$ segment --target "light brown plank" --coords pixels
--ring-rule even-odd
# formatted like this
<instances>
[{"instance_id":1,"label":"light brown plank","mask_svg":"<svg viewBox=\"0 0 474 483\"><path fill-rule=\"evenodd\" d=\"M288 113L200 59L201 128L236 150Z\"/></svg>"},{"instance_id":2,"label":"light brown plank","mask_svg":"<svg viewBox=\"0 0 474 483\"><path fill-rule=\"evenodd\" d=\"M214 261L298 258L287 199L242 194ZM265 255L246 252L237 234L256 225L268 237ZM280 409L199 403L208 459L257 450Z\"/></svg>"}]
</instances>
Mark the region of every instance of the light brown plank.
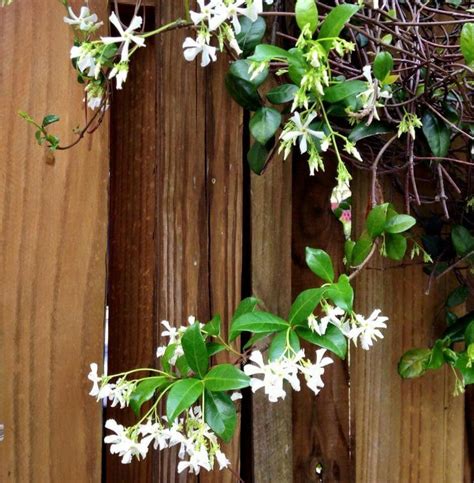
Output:
<instances>
[{"instance_id":1,"label":"light brown plank","mask_svg":"<svg viewBox=\"0 0 474 483\"><path fill-rule=\"evenodd\" d=\"M136 53L124 90L115 92L111 112L111 153L108 299L109 311L109 373L116 373L139 367L154 367L156 363L155 316L155 280L156 250L155 245L156 211L156 58L154 39L149 39L146 47ZM134 460L131 464L123 465L117 455L111 455L107 447L105 472L107 481L151 482L153 463L156 454L151 450L144 462ZM109 407L106 411L106 418L113 418L125 425L135 424L136 418L132 411ZM121 17L125 23L133 13L133 9L121 7ZM153 12L148 11L149 24L146 29L152 30L154 23Z\"/></svg>"},{"instance_id":2,"label":"light brown plank","mask_svg":"<svg viewBox=\"0 0 474 483\"><path fill-rule=\"evenodd\" d=\"M47 153L34 143L34 130L18 117L17 111L22 109L39 118L50 112L61 116L62 122L51 130L65 140L73 140L72 129L82 122L82 90L68 60L72 37L63 21L64 9L56 2L47 6L40 0L26 0L0 10L0 56L2 64L0 75L0 210L0 278L0 366L2 385L0 393L0 421L5 424L5 440L0 443L0 480L20 482L39 481L57 482L74 481L99 481L101 476L101 407L88 395L89 384L86 378L91 361L101 362L103 346L107 201L108 139L107 125L71 151L57 153L53 164L46 164Z\"/></svg>"},{"instance_id":3,"label":"light brown plank","mask_svg":"<svg viewBox=\"0 0 474 483\"><path fill-rule=\"evenodd\" d=\"M265 302L265 308L284 317L287 315L291 302L291 163L276 156L263 176L252 175L251 181L252 289L254 295ZM261 390L253 395L252 419L253 475L255 483L272 482L292 482L292 451L291 390L287 390L286 400L271 404Z\"/></svg>"},{"instance_id":4,"label":"light brown plank","mask_svg":"<svg viewBox=\"0 0 474 483\"><path fill-rule=\"evenodd\" d=\"M433 322L447 294L447 281L436 285L429 297L424 295L427 280L419 266L393 268L379 259L369 264L371 268L362 272L356 283L356 310L367 315L375 308L379 308L390 318L384 339L379 341L371 351L351 350L351 394L355 425L356 482L395 482L406 481L451 483L463 480L464 450L464 398L452 396L454 382L450 370L429 373L420 379L403 381L397 374L397 362L404 351L414 347L425 347L431 344L438 335L433 328ZM358 176L353 188L359 223L366 209L368 188L367 179Z\"/></svg>"},{"instance_id":5,"label":"light brown plank","mask_svg":"<svg viewBox=\"0 0 474 483\"><path fill-rule=\"evenodd\" d=\"M333 356L334 363L326 369L324 389L316 396L303 383L301 392L293 393L293 451L294 481L350 482L353 476L350 454L349 427L349 378L347 362ZM310 177L306 159L298 159L294 161L293 174L293 249L292 284L293 298L306 289L318 286L322 283L309 269L305 262L305 247L321 248L331 254L337 274L344 270L342 261L344 237L341 224L332 213L330 206L330 197L335 184L336 167L334 163L326 162L326 172ZM304 344L307 357L315 358L314 345ZM323 470L318 474L315 470L318 464Z\"/></svg>"}]
</instances>

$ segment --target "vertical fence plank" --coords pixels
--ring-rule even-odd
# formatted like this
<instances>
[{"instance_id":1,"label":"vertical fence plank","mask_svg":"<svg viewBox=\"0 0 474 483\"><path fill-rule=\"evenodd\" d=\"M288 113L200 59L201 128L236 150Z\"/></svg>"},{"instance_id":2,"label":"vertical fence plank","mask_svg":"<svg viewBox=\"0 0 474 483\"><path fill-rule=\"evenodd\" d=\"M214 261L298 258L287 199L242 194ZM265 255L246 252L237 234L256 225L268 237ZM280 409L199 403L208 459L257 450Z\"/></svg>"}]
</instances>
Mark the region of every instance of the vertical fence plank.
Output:
<instances>
[{"instance_id":1,"label":"vertical fence plank","mask_svg":"<svg viewBox=\"0 0 474 483\"><path fill-rule=\"evenodd\" d=\"M137 367L152 367L156 364L154 353L156 347L154 322L156 252L155 248L156 210L156 183L155 176L156 166L156 57L154 40L147 41L147 47L137 52L124 90L114 92L111 120L110 214L109 241L109 270L108 293L109 316L108 373L117 373ZM130 465L122 465L117 455L111 455L107 446L106 450L106 481L151 482L154 454L152 450L143 463L134 460ZM122 424L132 424L137 420L132 411L107 407L106 418L114 418ZM126 24L133 10L121 8L121 16ZM147 17L153 27L153 10L149 9Z\"/></svg>"},{"instance_id":2,"label":"vertical fence plank","mask_svg":"<svg viewBox=\"0 0 474 483\"><path fill-rule=\"evenodd\" d=\"M324 380L326 385L317 397L303 383L301 391L293 394L293 435L294 481L350 482L353 478L350 455L349 424L349 387L347 362L333 356L334 363L326 369ZM305 262L305 246L324 249L331 255L335 264L335 270L340 273L343 268L343 247L344 239L342 225L333 214L330 207L330 197L335 184L335 164L328 164L325 173L320 173L314 177L309 177L307 162L303 159L294 161L293 174L293 250L292 282L293 298L303 290L318 286L321 282L308 268ZM315 359L314 346L305 344L306 356ZM320 464L320 473L315 471Z\"/></svg>"},{"instance_id":3,"label":"vertical fence plank","mask_svg":"<svg viewBox=\"0 0 474 483\"><path fill-rule=\"evenodd\" d=\"M0 268L1 285L0 304L0 366L2 385L0 393L0 423L5 423L5 439L0 444L0 481L29 482L99 481L101 476L101 408L88 396L89 386L87 376L90 361L101 362L103 345L107 201L108 138L106 125L91 138L85 139L72 151L58 152L53 157L34 142L34 130L18 117L17 112L21 109L40 119L48 112L60 114L62 122L51 127L66 142L73 139L72 129L83 121L83 92L68 61L72 37L63 21L64 10L58 2L45 8L44 2L36 0L19 1L0 11L0 55L2 64L0 72L0 207ZM96 7L105 7L104 3L96 1Z\"/></svg>"},{"instance_id":4,"label":"vertical fence plank","mask_svg":"<svg viewBox=\"0 0 474 483\"><path fill-rule=\"evenodd\" d=\"M251 176L251 214L252 290L254 295L265 302L265 309L286 317L291 301L291 162L284 162L280 156L276 156L263 176ZM292 451L291 393L288 389L286 399L277 403L270 403L263 391L259 391L252 396L253 446L253 475L255 483L270 482L292 482Z\"/></svg>"},{"instance_id":5,"label":"vertical fence plank","mask_svg":"<svg viewBox=\"0 0 474 483\"><path fill-rule=\"evenodd\" d=\"M450 370L429 373L420 379L403 381L397 374L397 363L401 355L410 348L430 345L436 336L433 329L433 323L446 296L448 287L446 282L438 283L429 296L424 296L427 280L419 266L391 268L388 263L377 260L369 264L369 268L361 273L356 282L356 310L367 315L375 308L379 308L390 318L384 339L380 341L369 351L355 350L351 354L352 405L354 409L355 429L356 477L358 482L438 481L443 482L462 481L464 460L464 402L462 397L452 397L454 381ZM363 218L367 206L368 180L358 175L353 190L355 200L356 218Z\"/></svg>"}]
</instances>

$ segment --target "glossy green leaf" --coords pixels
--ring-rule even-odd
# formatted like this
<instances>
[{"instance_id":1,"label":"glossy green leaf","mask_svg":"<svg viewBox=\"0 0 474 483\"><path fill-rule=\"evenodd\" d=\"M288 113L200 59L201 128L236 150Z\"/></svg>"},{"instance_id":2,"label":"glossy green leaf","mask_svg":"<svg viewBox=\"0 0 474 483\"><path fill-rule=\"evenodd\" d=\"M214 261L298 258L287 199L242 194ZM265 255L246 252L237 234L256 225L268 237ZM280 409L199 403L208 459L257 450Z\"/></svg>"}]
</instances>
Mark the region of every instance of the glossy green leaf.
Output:
<instances>
[{"instance_id":1,"label":"glossy green leaf","mask_svg":"<svg viewBox=\"0 0 474 483\"><path fill-rule=\"evenodd\" d=\"M250 148L247 154L247 160L250 168L255 174L260 175L262 171L265 166L269 153L269 151L266 146L261 144L257 141L255 141Z\"/></svg>"},{"instance_id":2,"label":"glossy green leaf","mask_svg":"<svg viewBox=\"0 0 474 483\"><path fill-rule=\"evenodd\" d=\"M293 84L282 84L270 90L267 94L267 98L271 103L276 104L283 104L288 102L293 101L295 95L298 90L297 86Z\"/></svg>"},{"instance_id":3,"label":"glossy green leaf","mask_svg":"<svg viewBox=\"0 0 474 483\"><path fill-rule=\"evenodd\" d=\"M42 121L42 127L45 127L54 123L58 122L60 119L60 117L56 115L52 114L49 114L44 117Z\"/></svg>"},{"instance_id":4,"label":"glossy green leaf","mask_svg":"<svg viewBox=\"0 0 474 483\"><path fill-rule=\"evenodd\" d=\"M359 9L359 5L341 4L332 8L329 14L325 18L321 26L318 38L326 50L329 51L332 46L334 37L338 37L345 25L350 19Z\"/></svg>"},{"instance_id":5,"label":"glossy green leaf","mask_svg":"<svg viewBox=\"0 0 474 483\"><path fill-rule=\"evenodd\" d=\"M168 377L164 376L157 376L148 378L138 383L136 387L132 393L130 397L130 406L136 415L139 415L141 407L144 403L152 398L157 390L162 389L169 385L171 381Z\"/></svg>"},{"instance_id":6,"label":"glossy green leaf","mask_svg":"<svg viewBox=\"0 0 474 483\"><path fill-rule=\"evenodd\" d=\"M448 154L450 145L450 138L451 132L448 126L440 119L431 112L426 112L422 119L423 127L422 125L422 130L431 150L432 154L436 157L444 157Z\"/></svg>"},{"instance_id":7,"label":"glossy green leaf","mask_svg":"<svg viewBox=\"0 0 474 483\"><path fill-rule=\"evenodd\" d=\"M243 52L243 56L246 57L253 52L255 48L262 40L265 34L266 28L266 22L262 17L258 17L254 23L248 18L242 15L239 19L241 27L241 31L236 35L236 39L240 47Z\"/></svg>"},{"instance_id":8,"label":"glossy green leaf","mask_svg":"<svg viewBox=\"0 0 474 483\"><path fill-rule=\"evenodd\" d=\"M255 311L254 312L246 313L234 320L231 326L230 335L230 339L231 341L238 337L239 334L244 331L256 333L274 332L282 330L289 326L288 322L273 314L267 312Z\"/></svg>"},{"instance_id":9,"label":"glossy green leaf","mask_svg":"<svg viewBox=\"0 0 474 483\"><path fill-rule=\"evenodd\" d=\"M286 50L281 48L274 45L266 44L261 44L256 47L255 52L248 60L256 62L266 62L275 59L288 60L292 55Z\"/></svg>"},{"instance_id":10,"label":"glossy green leaf","mask_svg":"<svg viewBox=\"0 0 474 483\"><path fill-rule=\"evenodd\" d=\"M411 378L418 377L422 375L426 372L428 364L430 360L431 356L431 350L427 348L421 348L419 349L412 349L406 352L402 357L399 362L398 367L398 372L402 378Z\"/></svg>"},{"instance_id":11,"label":"glossy green leaf","mask_svg":"<svg viewBox=\"0 0 474 483\"><path fill-rule=\"evenodd\" d=\"M166 412L168 419L168 421L173 422L177 416L190 407L201 395L203 393L204 387L203 381L195 378L181 379L178 382L174 383L168 394L166 404Z\"/></svg>"},{"instance_id":12,"label":"glossy green leaf","mask_svg":"<svg viewBox=\"0 0 474 483\"><path fill-rule=\"evenodd\" d=\"M354 295L353 289L350 283L348 275L342 274L339 278L337 283L332 284L328 286L326 291L327 297L333 301L335 305L339 307L348 312L352 310Z\"/></svg>"},{"instance_id":13,"label":"glossy green leaf","mask_svg":"<svg viewBox=\"0 0 474 483\"><path fill-rule=\"evenodd\" d=\"M444 354L443 350L445 345L443 340L437 340L431 351L430 357L427 363L427 369L439 369L445 362Z\"/></svg>"},{"instance_id":14,"label":"glossy green leaf","mask_svg":"<svg viewBox=\"0 0 474 483\"><path fill-rule=\"evenodd\" d=\"M240 59L232 63L229 68L228 73L238 78L245 80L249 82L257 88L265 81L268 76L269 70L265 69L261 72L253 79L252 76L249 72L251 65L249 61L244 59Z\"/></svg>"},{"instance_id":15,"label":"glossy green leaf","mask_svg":"<svg viewBox=\"0 0 474 483\"><path fill-rule=\"evenodd\" d=\"M214 342L210 342L206 344L207 352L208 352L208 356L212 356L226 349L226 347L222 344L221 344Z\"/></svg>"},{"instance_id":16,"label":"glossy green leaf","mask_svg":"<svg viewBox=\"0 0 474 483\"><path fill-rule=\"evenodd\" d=\"M238 318L242 315L248 313L255 311L257 306L260 302L260 300L255 297L247 297L240 302L233 315L232 319L232 323Z\"/></svg>"},{"instance_id":17,"label":"glossy green leaf","mask_svg":"<svg viewBox=\"0 0 474 483\"><path fill-rule=\"evenodd\" d=\"M322 337L308 328L300 327L296 329L298 335L302 338L314 344L327 349L332 352L341 359L345 359L347 352L347 339L338 328L331 324L329 324L326 332Z\"/></svg>"},{"instance_id":18,"label":"glossy green leaf","mask_svg":"<svg viewBox=\"0 0 474 483\"><path fill-rule=\"evenodd\" d=\"M261 144L266 144L267 141L274 136L281 123L281 114L276 110L272 108L262 107L252 117L249 124L250 131L253 137Z\"/></svg>"},{"instance_id":19,"label":"glossy green leaf","mask_svg":"<svg viewBox=\"0 0 474 483\"><path fill-rule=\"evenodd\" d=\"M464 338L465 336L466 347L474 343L474 321L471 321L468 325L465 331Z\"/></svg>"},{"instance_id":20,"label":"glossy green leaf","mask_svg":"<svg viewBox=\"0 0 474 483\"><path fill-rule=\"evenodd\" d=\"M324 91L324 101L332 103L336 103L344 100L350 97L356 96L367 89L367 86L365 82L358 80L349 80L327 87Z\"/></svg>"},{"instance_id":21,"label":"glossy green leaf","mask_svg":"<svg viewBox=\"0 0 474 483\"><path fill-rule=\"evenodd\" d=\"M324 250L306 247L305 254L306 258L306 262L311 271L326 282L334 282L334 270L331 258Z\"/></svg>"},{"instance_id":22,"label":"glossy green leaf","mask_svg":"<svg viewBox=\"0 0 474 483\"><path fill-rule=\"evenodd\" d=\"M348 267L352 265L352 254L355 243L353 240L346 240L344 246L344 251L345 263Z\"/></svg>"},{"instance_id":23,"label":"glossy green leaf","mask_svg":"<svg viewBox=\"0 0 474 483\"><path fill-rule=\"evenodd\" d=\"M220 315L217 314L213 316L213 318L204 326L203 331L207 334L213 336L217 336L221 333L220 332L222 321Z\"/></svg>"},{"instance_id":24,"label":"glossy green leaf","mask_svg":"<svg viewBox=\"0 0 474 483\"><path fill-rule=\"evenodd\" d=\"M256 111L261 105L260 97L255 86L249 81L242 79L227 72L225 79L225 85L228 92L237 103L244 108L250 111Z\"/></svg>"},{"instance_id":25,"label":"glossy green leaf","mask_svg":"<svg viewBox=\"0 0 474 483\"><path fill-rule=\"evenodd\" d=\"M197 374L202 377L207 373L209 358L205 342L200 330L199 323L197 322L185 330L181 340L182 347L190 368Z\"/></svg>"},{"instance_id":26,"label":"glossy green leaf","mask_svg":"<svg viewBox=\"0 0 474 483\"><path fill-rule=\"evenodd\" d=\"M220 364L211 368L204 378L205 388L210 391L217 391L238 390L249 386L250 382L250 378L242 371L232 364Z\"/></svg>"},{"instance_id":27,"label":"glossy green leaf","mask_svg":"<svg viewBox=\"0 0 474 483\"><path fill-rule=\"evenodd\" d=\"M448 327L445 331L443 335L444 338L449 338L452 342L456 342L463 341L465 337L465 332L470 323L474 321L474 311L470 311L470 312L461 317L455 322Z\"/></svg>"},{"instance_id":28,"label":"glossy green leaf","mask_svg":"<svg viewBox=\"0 0 474 483\"><path fill-rule=\"evenodd\" d=\"M237 420L237 416L234 404L229 395L223 392L212 392L205 390L205 396L204 413L206 422L209 426L224 442L228 442L231 440L235 430Z\"/></svg>"},{"instance_id":29,"label":"glossy green leaf","mask_svg":"<svg viewBox=\"0 0 474 483\"><path fill-rule=\"evenodd\" d=\"M402 260L405 255L407 248L407 240L403 235L399 234L395 234L387 233L385 240L385 246L387 257L393 260L398 261Z\"/></svg>"},{"instance_id":30,"label":"glossy green leaf","mask_svg":"<svg viewBox=\"0 0 474 483\"><path fill-rule=\"evenodd\" d=\"M351 262L351 266L355 267L361 265L364 261L369 255L373 247L373 242L372 238L365 231L361 236L356 242L352 250Z\"/></svg>"},{"instance_id":31,"label":"glossy green leaf","mask_svg":"<svg viewBox=\"0 0 474 483\"><path fill-rule=\"evenodd\" d=\"M386 52L381 52L376 55L373 66L373 71L374 75L378 80L382 82L390 73L393 68L393 58L390 53L385 51Z\"/></svg>"},{"instance_id":32,"label":"glossy green leaf","mask_svg":"<svg viewBox=\"0 0 474 483\"><path fill-rule=\"evenodd\" d=\"M465 23L462 28L460 41L461 47L461 51L464 57L465 61L468 66L473 66L474 62L474 23Z\"/></svg>"},{"instance_id":33,"label":"glossy green leaf","mask_svg":"<svg viewBox=\"0 0 474 483\"><path fill-rule=\"evenodd\" d=\"M461 225L455 225L452 229L451 234L451 238L454 248L456 252L459 256L465 256L470 252L474 250L474 236L470 233L468 229Z\"/></svg>"},{"instance_id":34,"label":"glossy green leaf","mask_svg":"<svg viewBox=\"0 0 474 483\"><path fill-rule=\"evenodd\" d=\"M465 385L474 384L474 364L470 363L466 353L461 353L456 361L455 366L461 373L463 377L463 381Z\"/></svg>"},{"instance_id":35,"label":"glossy green leaf","mask_svg":"<svg viewBox=\"0 0 474 483\"><path fill-rule=\"evenodd\" d=\"M455 307L462 304L466 301L469 294L469 288L465 285L460 285L451 292L448 297L446 303L446 307L450 308Z\"/></svg>"},{"instance_id":36,"label":"glossy green leaf","mask_svg":"<svg viewBox=\"0 0 474 483\"><path fill-rule=\"evenodd\" d=\"M300 344L299 339L295 332L291 330L286 330L276 333L270 345L268 355L270 361L276 360L284 355L289 357L300 350ZM292 350L292 351L287 349L288 342Z\"/></svg>"},{"instance_id":37,"label":"glossy green leaf","mask_svg":"<svg viewBox=\"0 0 474 483\"><path fill-rule=\"evenodd\" d=\"M389 125L379 121L374 121L368 126L363 122L358 124L354 127L349 135L349 139L353 142L357 142L361 140L372 136L376 136L393 132L393 129Z\"/></svg>"},{"instance_id":38,"label":"glossy green leaf","mask_svg":"<svg viewBox=\"0 0 474 483\"><path fill-rule=\"evenodd\" d=\"M316 31L318 24L318 12L315 0L296 0L295 8L296 22L301 31L307 25L312 35Z\"/></svg>"},{"instance_id":39,"label":"glossy green leaf","mask_svg":"<svg viewBox=\"0 0 474 483\"><path fill-rule=\"evenodd\" d=\"M325 288L315 288L313 289L308 289L302 292L297 296L290 309L288 320L291 325L297 325L305 323L310 314L313 313L316 308L319 304L325 292Z\"/></svg>"},{"instance_id":40,"label":"glossy green leaf","mask_svg":"<svg viewBox=\"0 0 474 483\"><path fill-rule=\"evenodd\" d=\"M378 205L371 209L368 215L366 222L366 226L367 232L371 238L375 238L382 234L384 230L387 216L388 203L383 203L385 204Z\"/></svg>"},{"instance_id":41,"label":"glossy green leaf","mask_svg":"<svg viewBox=\"0 0 474 483\"><path fill-rule=\"evenodd\" d=\"M398 214L389 219L386 223L384 230L388 233L402 233L408 230L413 227L416 223L416 219L408 215L402 214L398 215Z\"/></svg>"}]
</instances>

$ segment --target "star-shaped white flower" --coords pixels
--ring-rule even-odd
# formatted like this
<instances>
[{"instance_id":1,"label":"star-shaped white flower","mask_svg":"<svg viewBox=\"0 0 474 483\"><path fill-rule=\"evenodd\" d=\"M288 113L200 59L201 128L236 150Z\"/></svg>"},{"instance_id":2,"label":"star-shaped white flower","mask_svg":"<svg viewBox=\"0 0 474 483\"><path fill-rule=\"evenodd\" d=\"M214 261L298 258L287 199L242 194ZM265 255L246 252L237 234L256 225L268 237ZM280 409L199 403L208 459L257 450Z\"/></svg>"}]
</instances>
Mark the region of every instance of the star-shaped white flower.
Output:
<instances>
[{"instance_id":1,"label":"star-shaped white flower","mask_svg":"<svg viewBox=\"0 0 474 483\"><path fill-rule=\"evenodd\" d=\"M80 30L88 32L92 32L101 26L104 22L98 22L98 18L96 14L92 14L88 6L81 7L79 15L75 14L71 7L68 7L68 17L64 17L64 22L68 24L73 26L77 26Z\"/></svg>"},{"instance_id":2,"label":"star-shaped white flower","mask_svg":"<svg viewBox=\"0 0 474 483\"><path fill-rule=\"evenodd\" d=\"M101 377L99 377L97 372L98 370L98 365L95 363L91 363L90 366L91 371L88 375L88 379L93 382L93 386L89 394L89 395L93 396L97 396L99 393L100 387L99 389L99 384L101 381Z\"/></svg>"},{"instance_id":3,"label":"star-shaped white flower","mask_svg":"<svg viewBox=\"0 0 474 483\"><path fill-rule=\"evenodd\" d=\"M135 456L139 459L145 457L148 451L148 446L145 444L136 440L132 439L128 436L126 428L119 424L114 419L110 419L106 422L105 427L115 433L109 435L104 438L104 442L111 445L109 450L113 454L118 454L122 458L121 463L126 464L131 462L133 457Z\"/></svg>"},{"instance_id":4,"label":"star-shaped white flower","mask_svg":"<svg viewBox=\"0 0 474 483\"><path fill-rule=\"evenodd\" d=\"M200 54L202 55L201 64L201 68L206 66L212 61L217 61L216 51L215 47L211 46L207 43L207 39L202 35L198 35L196 39L189 37L185 39L182 46L184 50L184 56L187 61L192 61Z\"/></svg>"},{"instance_id":5,"label":"star-shaped white flower","mask_svg":"<svg viewBox=\"0 0 474 483\"><path fill-rule=\"evenodd\" d=\"M317 349L316 352L316 360L314 364L303 364L299 367L306 380L307 386L317 395L324 386L324 381L323 383L322 377L325 371L324 367L334 362L332 359L324 356L326 349Z\"/></svg>"},{"instance_id":6,"label":"star-shaped white flower","mask_svg":"<svg viewBox=\"0 0 474 483\"><path fill-rule=\"evenodd\" d=\"M217 29L222 23L226 21L228 14L227 8L222 0L212 0L206 4L204 0L197 0L201 12L190 11L190 17L195 26L202 22L207 23L210 32Z\"/></svg>"},{"instance_id":7,"label":"star-shaped white flower","mask_svg":"<svg viewBox=\"0 0 474 483\"><path fill-rule=\"evenodd\" d=\"M378 309L375 309L372 313L366 320L361 314L356 314L357 327L353 329L354 332L353 337L355 342L358 335L362 348L365 350L369 350L373 343L378 338L383 338L383 333L379 330L387 328L386 322L388 317L378 315L382 312Z\"/></svg>"},{"instance_id":8,"label":"star-shaped white flower","mask_svg":"<svg viewBox=\"0 0 474 483\"><path fill-rule=\"evenodd\" d=\"M124 30L114 11L109 18L110 22L114 25L119 33L119 36L113 37L101 37L103 44L122 43L121 52L121 62L127 62L129 57L129 52L130 44L133 43L140 47L145 46L145 39L134 32L142 26L142 17L138 16L133 17L129 26Z\"/></svg>"},{"instance_id":9,"label":"star-shaped white flower","mask_svg":"<svg viewBox=\"0 0 474 483\"><path fill-rule=\"evenodd\" d=\"M122 89L122 85L126 80L128 75L129 69L129 67L128 62L124 63L125 62L121 62L117 64L116 64L110 72L109 77L109 79L116 78L116 86L118 90Z\"/></svg>"},{"instance_id":10,"label":"star-shaped white flower","mask_svg":"<svg viewBox=\"0 0 474 483\"><path fill-rule=\"evenodd\" d=\"M299 137L299 148L301 153L303 154L307 152L308 144L308 140L311 135L317 138L322 139L325 135L323 131L315 131L309 127L311 123L316 117L316 113L311 113L307 115L305 120L302 120L299 112L295 112L289 121L293 123L292 129L284 130L280 137L284 141L292 141L294 145Z\"/></svg>"}]
</instances>

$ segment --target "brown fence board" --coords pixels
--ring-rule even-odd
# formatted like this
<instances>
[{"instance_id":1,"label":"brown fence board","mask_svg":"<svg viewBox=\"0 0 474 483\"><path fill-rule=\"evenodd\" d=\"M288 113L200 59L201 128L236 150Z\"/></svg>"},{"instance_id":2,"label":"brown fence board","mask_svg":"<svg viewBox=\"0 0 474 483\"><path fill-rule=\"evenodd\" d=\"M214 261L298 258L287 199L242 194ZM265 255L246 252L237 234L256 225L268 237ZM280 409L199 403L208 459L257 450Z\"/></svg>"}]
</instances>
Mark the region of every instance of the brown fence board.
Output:
<instances>
[{"instance_id":1,"label":"brown fence board","mask_svg":"<svg viewBox=\"0 0 474 483\"><path fill-rule=\"evenodd\" d=\"M275 156L263 177L252 176L251 182L252 290L255 296L264 301L266 310L273 311L285 317L288 312L291 302L291 161L284 162L280 156ZM291 422L292 398L291 391L288 389L286 399L272 404L262 390L252 395L253 477L256 483L270 482L275 483L283 483L292 481L292 426Z\"/></svg>"},{"instance_id":2,"label":"brown fence board","mask_svg":"<svg viewBox=\"0 0 474 483\"><path fill-rule=\"evenodd\" d=\"M353 478L353 472L350 448L348 363L333 356L334 363L327 368L324 379L325 386L317 396L303 384L301 391L293 395L293 450L294 481L350 482ZM302 291L320 285L320 280L310 271L305 262L305 247L321 248L327 251L334 261L336 273L343 270L343 247L344 239L342 225L333 214L330 207L330 197L336 182L335 164L327 163L326 172L313 177L309 176L306 159L299 159L294 161L293 174L293 263L292 268L293 298ZM314 359L314 345L304 344L307 357ZM321 466L320 473L315 472L317 465Z\"/></svg>"},{"instance_id":3,"label":"brown fence board","mask_svg":"<svg viewBox=\"0 0 474 483\"><path fill-rule=\"evenodd\" d=\"M378 306L390 318L384 339L377 342L370 351L355 350L351 354L351 393L355 425L356 481L361 482L381 481L385 482L412 481L429 482L434 481L455 482L463 480L464 451L464 401L462 397L453 397L454 380L450 371L439 371L428 374L419 379L403 381L397 373L397 363L400 356L408 349L432 344L437 334L433 328L433 323L446 297L448 286L444 283L438 283L429 296L424 296L427 280L419 266L391 268L379 260L369 263L369 268L361 273L356 282L356 309L363 314ZM357 213L364 213L367 205L368 183L359 175L354 193Z\"/></svg>"},{"instance_id":4,"label":"brown fence board","mask_svg":"<svg viewBox=\"0 0 474 483\"><path fill-rule=\"evenodd\" d=\"M69 481L99 481L101 473L101 408L88 394L90 386L86 378L91 361L102 362L103 336L107 203L108 136L106 126L92 138L86 139L72 151L56 153L55 158L34 143L34 130L18 117L17 112L22 109L39 118L50 112L59 114L63 121L52 129L65 141L73 139L72 129L82 122L83 94L68 60L72 37L63 21L64 9L56 2L45 8L44 2L38 0L20 1L0 11L0 56L2 64L0 75L0 204L2 214L0 220L0 273L2 288L0 298L0 366L2 385L0 393L0 422L5 424L5 440L0 443L0 481L36 481L60 482Z\"/></svg>"}]
</instances>

